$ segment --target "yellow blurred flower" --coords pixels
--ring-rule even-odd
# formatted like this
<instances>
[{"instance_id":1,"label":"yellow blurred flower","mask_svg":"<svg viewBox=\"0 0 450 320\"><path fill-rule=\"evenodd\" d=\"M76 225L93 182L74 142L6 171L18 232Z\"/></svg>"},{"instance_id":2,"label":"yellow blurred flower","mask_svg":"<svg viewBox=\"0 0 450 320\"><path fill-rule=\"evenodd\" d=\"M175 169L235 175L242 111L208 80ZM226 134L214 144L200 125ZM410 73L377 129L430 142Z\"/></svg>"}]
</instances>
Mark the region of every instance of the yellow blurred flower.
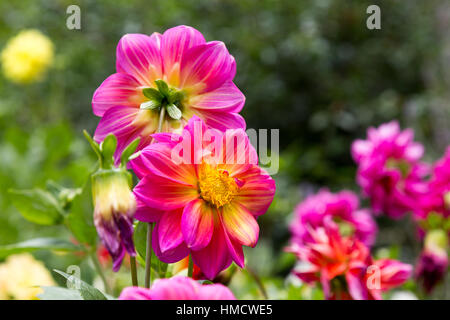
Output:
<instances>
[{"instance_id":1,"label":"yellow blurred flower","mask_svg":"<svg viewBox=\"0 0 450 320\"><path fill-rule=\"evenodd\" d=\"M9 40L1 54L1 58L4 76L14 82L24 84L40 80L44 76L45 72L52 63L54 56L54 51L53 44L50 39L39 31L34 29L22 30L19 34Z\"/></svg>"},{"instance_id":2,"label":"yellow blurred flower","mask_svg":"<svg viewBox=\"0 0 450 320\"><path fill-rule=\"evenodd\" d=\"M45 267L43 263L34 259L32 255L26 253L24 254L18 254L9 256L3 264L0 264L0 300L6 300L10 299L21 300L30 300L37 299L38 294L42 293L42 289L38 286L54 286L55 283L49 272Z\"/></svg>"}]
</instances>

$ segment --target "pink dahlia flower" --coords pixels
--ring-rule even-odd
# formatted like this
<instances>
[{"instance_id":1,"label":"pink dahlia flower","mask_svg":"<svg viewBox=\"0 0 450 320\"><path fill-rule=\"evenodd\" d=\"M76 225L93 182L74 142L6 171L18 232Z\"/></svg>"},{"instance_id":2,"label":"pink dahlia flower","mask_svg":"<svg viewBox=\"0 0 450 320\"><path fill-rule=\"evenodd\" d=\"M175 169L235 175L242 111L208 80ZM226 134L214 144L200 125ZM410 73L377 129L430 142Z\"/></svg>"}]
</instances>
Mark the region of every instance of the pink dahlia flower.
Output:
<instances>
[{"instance_id":1,"label":"pink dahlia flower","mask_svg":"<svg viewBox=\"0 0 450 320\"><path fill-rule=\"evenodd\" d=\"M401 285L405 283L410 277L411 279L413 269L411 265L407 264L391 259L378 259L380 260L373 261L367 270L365 280L368 291L368 298L371 300L381 300L382 296L381 294Z\"/></svg>"},{"instance_id":2,"label":"pink dahlia flower","mask_svg":"<svg viewBox=\"0 0 450 320\"><path fill-rule=\"evenodd\" d=\"M192 116L196 115L205 121L207 125L218 129L233 128L245 128L245 120L238 114L244 105L245 97L233 82L236 70L236 63L222 42L216 41L206 42L202 34L194 28L186 26L179 26L166 30L164 34L154 33L150 36L143 34L128 34L122 37L117 47L116 72L107 78L95 92L92 101L94 115L102 117L95 133L95 141L102 141L109 133L114 133L119 141L115 156L117 160L124 148L137 137L141 137L138 151L150 143L152 134L157 130L159 116L161 108L168 108L161 131L167 132L176 130L180 131Z\"/></svg>"},{"instance_id":3,"label":"pink dahlia flower","mask_svg":"<svg viewBox=\"0 0 450 320\"><path fill-rule=\"evenodd\" d=\"M426 192L421 193L418 198L418 204L415 208L414 212L417 219L422 220L426 219L430 213L438 214L444 218L450 217L450 148L448 148L444 156L435 163L431 177L427 183Z\"/></svg>"},{"instance_id":4,"label":"pink dahlia flower","mask_svg":"<svg viewBox=\"0 0 450 320\"><path fill-rule=\"evenodd\" d=\"M172 277L174 278L156 280L151 289L136 287L128 287L123 290L119 297L120 300L236 300L232 292L226 287L220 284L202 285L193 279L185 277Z\"/></svg>"},{"instance_id":5,"label":"pink dahlia flower","mask_svg":"<svg viewBox=\"0 0 450 320\"><path fill-rule=\"evenodd\" d=\"M417 195L426 190L422 179L428 169L419 161L423 154L424 150L422 145L413 141L414 132L409 128L401 132L398 122L393 121L382 125L378 128L369 128L367 132L367 140L356 140L352 146L352 156L358 165L357 180L365 195L370 198L372 207L375 213L383 213L394 219L400 218L406 213L414 208Z\"/></svg>"},{"instance_id":6,"label":"pink dahlia flower","mask_svg":"<svg viewBox=\"0 0 450 320\"><path fill-rule=\"evenodd\" d=\"M322 286L326 299L353 299L357 300L380 299L381 293L403 283L410 277L412 267L393 260L379 260L373 262L368 248L353 236L342 236L336 223L332 221L331 216L324 219L323 225L314 229L310 225L306 227L308 231L310 240L299 246L293 245L288 250L296 254L300 261L306 262L306 267L294 273L306 283L314 284L319 282Z\"/></svg>"},{"instance_id":7,"label":"pink dahlia flower","mask_svg":"<svg viewBox=\"0 0 450 320\"><path fill-rule=\"evenodd\" d=\"M157 142L143 149L140 156L131 162L134 171L141 180L133 190L138 200L137 219L148 222L156 221L153 236L153 248L160 259L168 263L176 262L184 258L190 253L194 262L208 279L212 279L234 261L240 266L244 267L243 245L254 247L258 241L259 229L256 218L265 213L272 201L275 191L275 181L262 169L258 167L256 153L243 129L228 130L224 132L207 128L202 120L195 116L189 120L181 136L173 133L154 134L153 137ZM183 158L178 159L175 153ZM183 145L183 150L177 149Z\"/></svg>"},{"instance_id":8,"label":"pink dahlia flower","mask_svg":"<svg viewBox=\"0 0 450 320\"><path fill-rule=\"evenodd\" d=\"M331 217L341 227L341 231L345 231L350 235L355 235L355 237L369 247L374 243L377 231L377 226L368 210L359 209L359 199L352 191L342 191L338 193L332 193L327 190L322 190L317 193L308 197L296 207L294 220L290 223L290 229L293 236L291 241L300 245L308 240L308 231L306 226L310 226L315 229L320 226L323 226L323 222L326 217Z\"/></svg>"}]
</instances>

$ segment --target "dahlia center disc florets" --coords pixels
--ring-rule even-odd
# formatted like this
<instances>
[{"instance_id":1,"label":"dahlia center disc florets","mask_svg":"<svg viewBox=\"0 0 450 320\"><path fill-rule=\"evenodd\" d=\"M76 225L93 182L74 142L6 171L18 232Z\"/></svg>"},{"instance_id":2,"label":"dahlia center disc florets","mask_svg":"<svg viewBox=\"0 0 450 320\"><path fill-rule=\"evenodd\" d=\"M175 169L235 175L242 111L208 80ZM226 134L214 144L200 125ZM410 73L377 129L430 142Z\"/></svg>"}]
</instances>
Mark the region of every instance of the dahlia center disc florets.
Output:
<instances>
[{"instance_id":1,"label":"dahlia center disc florets","mask_svg":"<svg viewBox=\"0 0 450 320\"><path fill-rule=\"evenodd\" d=\"M200 173L199 181L199 185L200 195L205 201L213 205L218 208L223 206L231 202L237 193L239 188L234 179L230 177L228 171L214 168L209 165L204 165Z\"/></svg>"}]
</instances>

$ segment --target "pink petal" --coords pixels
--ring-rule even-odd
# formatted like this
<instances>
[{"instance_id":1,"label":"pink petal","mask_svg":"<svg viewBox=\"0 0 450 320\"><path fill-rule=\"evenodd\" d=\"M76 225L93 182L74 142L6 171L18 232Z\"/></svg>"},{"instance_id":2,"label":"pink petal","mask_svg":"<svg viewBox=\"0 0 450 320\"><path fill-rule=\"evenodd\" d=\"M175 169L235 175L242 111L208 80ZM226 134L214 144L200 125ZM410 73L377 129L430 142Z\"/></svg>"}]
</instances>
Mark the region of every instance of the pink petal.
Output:
<instances>
[{"instance_id":1,"label":"pink petal","mask_svg":"<svg viewBox=\"0 0 450 320\"><path fill-rule=\"evenodd\" d=\"M151 136L144 135L145 131L152 130L153 122L146 123L144 126L136 121L139 117L141 111L135 108L122 106L116 106L107 110L98 124L94 137L95 141L99 142L103 141L106 136L112 133L116 136L118 143L115 154L116 164L119 162L122 151L134 140L139 137L141 137L141 141L137 149L138 151L151 142Z\"/></svg>"},{"instance_id":2,"label":"pink petal","mask_svg":"<svg viewBox=\"0 0 450 320\"><path fill-rule=\"evenodd\" d=\"M191 202L184 208L181 223L184 239L188 246L193 250L198 250L204 248L211 240L213 234L214 224L214 216L215 210L201 199L198 199Z\"/></svg>"},{"instance_id":3,"label":"pink petal","mask_svg":"<svg viewBox=\"0 0 450 320\"><path fill-rule=\"evenodd\" d=\"M107 78L97 89L93 95L92 104L94 114L98 116L103 116L108 109L121 104L122 106L139 108L139 106L145 99L141 90L138 89L139 83L131 75L119 73L115 73Z\"/></svg>"},{"instance_id":4,"label":"pink petal","mask_svg":"<svg viewBox=\"0 0 450 320\"><path fill-rule=\"evenodd\" d=\"M264 171L254 164L251 169L242 174L238 175L237 177L243 184L239 191L235 201L240 203L249 210L252 215L258 216L265 213L272 202L276 190L275 181Z\"/></svg>"},{"instance_id":5,"label":"pink petal","mask_svg":"<svg viewBox=\"0 0 450 320\"><path fill-rule=\"evenodd\" d=\"M151 172L149 172L137 185L134 189L134 192L137 198L149 206L161 210L171 210L183 207L191 201L199 197L196 187L185 183L157 175Z\"/></svg>"},{"instance_id":6,"label":"pink petal","mask_svg":"<svg viewBox=\"0 0 450 320\"><path fill-rule=\"evenodd\" d=\"M199 291L198 295L198 299L201 300L236 300L235 296L233 294L230 289L229 289L225 286L221 284L210 284L208 285L202 285Z\"/></svg>"},{"instance_id":7,"label":"pink petal","mask_svg":"<svg viewBox=\"0 0 450 320\"><path fill-rule=\"evenodd\" d=\"M153 81L157 79L161 79L163 74L162 61L160 53L160 41L161 35L157 34L150 36L142 34L126 34L121 39L117 47L116 56L116 66L117 72L123 73L131 75L143 86L154 86Z\"/></svg>"},{"instance_id":8,"label":"pink petal","mask_svg":"<svg viewBox=\"0 0 450 320\"><path fill-rule=\"evenodd\" d=\"M224 206L222 212L222 220L226 231L229 236L234 240L238 242L243 245L254 247L258 241L259 231L259 227L257 222L254 216L244 207L238 203L233 202L229 204Z\"/></svg>"},{"instance_id":9,"label":"pink petal","mask_svg":"<svg viewBox=\"0 0 450 320\"><path fill-rule=\"evenodd\" d=\"M186 52L182 59L181 64L180 86L192 92L201 93L214 90L219 87L227 81L231 81L234 77L236 70L236 65L233 57L228 52L223 42L213 41L192 48Z\"/></svg>"},{"instance_id":10,"label":"pink petal","mask_svg":"<svg viewBox=\"0 0 450 320\"><path fill-rule=\"evenodd\" d=\"M121 300L151 300L151 293L150 289L137 287L126 287L128 288L124 288L120 295L118 299Z\"/></svg>"},{"instance_id":11,"label":"pink petal","mask_svg":"<svg viewBox=\"0 0 450 320\"><path fill-rule=\"evenodd\" d=\"M133 168L138 167L137 172L146 172L151 171L160 176L179 181L193 186L197 185L198 178L197 178L195 166L191 164L177 163L174 161L172 156L173 146L165 143L155 143L142 150L139 161L132 164ZM146 169L142 168L143 165Z\"/></svg>"},{"instance_id":12,"label":"pink petal","mask_svg":"<svg viewBox=\"0 0 450 320\"><path fill-rule=\"evenodd\" d=\"M179 242L178 234L179 236L181 233L179 228L175 227L178 231L171 231L169 226L167 225L163 226L163 231L164 235L160 236L159 222L157 222L154 228L152 235L152 248L160 260L166 263L174 263L179 261L185 258L189 254L189 250L186 245L184 241ZM180 219L178 216L182 213L171 217L166 218L167 221ZM160 245L162 241L164 246L165 251L161 250ZM173 232L172 238L170 235L171 232ZM176 242L179 245L175 246Z\"/></svg>"},{"instance_id":13,"label":"pink petal","mask_svg":"<svg viewBox=\"0 0 450 320\"><path fill-rule=\"evenodd\" d=\"M175 277L168 279L160 279L156 280L151 289L151 293L150 293L152 300L194 300L198 299L198 291L200 290L199 285L196 281L186 277Z\"/></svg>"},{"instance_id":14,"label":"pink petal","mask_svg":"<svg viewBox=\"0 0 450 320\"><path fill-rule=\"evenodd\" d=\"M184 241L183 236L181 230L181 224L182 210L175 210L173 211L168 211L164 213L159 221L158 221L156 226L158 231L159 243L159 248L162 253L169 251L177 247Z\"/></svg>"},{"instance_id":15,"label":"pink petal","mask_svg":"<svg viewBox=\"0 0 450 320\"><path fill-rule=\"evenodd\" d=\"M179 76L181 61L186 52L191 48L205 43L205 39L201 33L192 27L182 25L166 30L162 36L161 45L161 54L163 58L164 68L164 72L170 84L175 86L179 86Z\"/></svg>"},{"instance_id":16,"label":"pink petal","mask_svg":"<svg viewBox=\"0 0 450 320\"><path fill-rule=\"evenodd\" d=\"M224 233L225 241L226 241L229 252L233 260L239 267L244 268L245 266L245 262L242 244L235 240L230 238L225 227L223 223L223 218L221 218L221 221Z\"/></svg>"},{"instance_id":17,"label":"pink petal","mask_svg":"<svg viewBox=\"0 0 450 320\"><path fill-rule=\"evenodd\" d=\"M221 225L218 222L215 226L213 235L211 240L209 244L204 248L200 250L191 252L192 257L194 262L201 270L208 280L212 280L223 270L227 268L231 264L232 260L228 250L224 233Z\"/></svg>"},{"instance_id":18,"label":"pink petal","mask_svg":"<svg viewBox=\"0 0 450 320\"><path fill-rule=\"evenodd\" d=\"M193 96L189 102L192 108L209 111L216 111L237 113L241 111L244 105L245 101L245 97L243 94L232 81L226 81L223 85L216 89L205 93L200 95Z\"/></svg>"},{"instance_id":19,"label":"pink petal","mask_svg":"<svg viewBox=\"0 0 450 320\"><path fill-rule=\"evenodd\" d=\"M159 220L164 212L153 208L148 207L145 203L137 199L137 207L134 218L140 221L147 222L155 222Z\"/></svg>"}]
</instances>

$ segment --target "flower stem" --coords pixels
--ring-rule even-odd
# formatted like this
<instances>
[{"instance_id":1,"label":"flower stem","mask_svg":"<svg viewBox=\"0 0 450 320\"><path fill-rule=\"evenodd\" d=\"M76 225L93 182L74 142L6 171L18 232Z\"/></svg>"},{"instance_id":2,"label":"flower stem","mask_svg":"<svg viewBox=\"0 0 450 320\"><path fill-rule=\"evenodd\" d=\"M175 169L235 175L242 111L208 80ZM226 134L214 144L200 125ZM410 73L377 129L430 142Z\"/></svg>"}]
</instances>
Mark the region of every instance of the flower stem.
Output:
<instances>
[{"instance_id":1,"label":"flower stem","mask_svg":"<svg viewBox=\"0 0 450 320\"><path fill-rule=\"evenodd\" d=\"M253 278L258 287L261 294L266 301L268 298L267 292L264 286L264 285L258 275L247 266L245 269L249 275Z\"/></svg>"},{"instance_id":2,"label":"flower stem","mask_svg":"<svg viewBox=\"0 0 450 320\"><path fill-rule=\"evenodd\" d=\"M193 256L189 255L188 260L188 277L192 278L193 274L193 262L192 257Z\"/></svg>"},{"instance_id":3,"label":"flower stem","mask_svg":"<svg viewBox=\"0 0 450 320\"><path fill-rule=\"evenodd\" d=\"M145 286L146 288L150 288L151 282L151 267L152 245L152 233L154 224L149 222L147 232L146 260L145 265ZM163 121L164 123L165 111L165 106L161 106L160 114L159 116L158 127L156 133L158 133L162 131Z\"/></svg>"},{"instance_id":4,"label":"flower stem","mask_svg":"<svg viewBox=\"0 0 450 320\"><path fill-rule=\"evenodd\" d=\"M97 272L102 280L104 287L105 292L108 294L110 293L110 289L105 275L96 255L95 250L92 254L91 252L91 259Z\"/></svg>"},{"instance_id":5,"label":"flower stem","mask_svg":"<svg viewBox=\"0 0 450 320\"><path fill-rule=\"evenodd\" d=\"M136 263L136 258L131 256L130 257L130 263L131 271L132 285L134 286L138 286L137 270Z\"/></svg>"},{"instance_id":6,"label":"flower stem","mask_svg":"<svg viewBox=\"0 0 450 320\"><path fill-rule=\"evenodd\" d=\"M150 223L148 224L147 233L147 242L146 253L145 274L145 286L146 288L150 288L151 282L151 271L152 241L152 235L154 223Z\"/></svg>"}]
</instances>

